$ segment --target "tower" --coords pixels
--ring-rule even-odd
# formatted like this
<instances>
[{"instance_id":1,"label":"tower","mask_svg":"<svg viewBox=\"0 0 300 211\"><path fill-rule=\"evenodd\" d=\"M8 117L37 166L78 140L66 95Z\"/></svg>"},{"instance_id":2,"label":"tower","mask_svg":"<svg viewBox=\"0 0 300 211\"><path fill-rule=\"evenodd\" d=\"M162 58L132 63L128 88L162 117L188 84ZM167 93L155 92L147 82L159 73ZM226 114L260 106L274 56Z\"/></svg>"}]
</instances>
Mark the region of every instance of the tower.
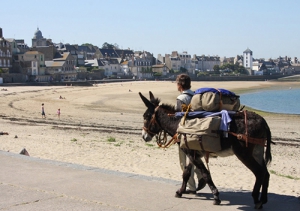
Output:
<instances>
[{"instance_id":1,"label":"tower","mask_svg":"<svg viewBox=\"0 0 300 211\"><path fill-rule=\"evenodd\" d=\"M243 53L243 66L247 69L249 70L247 71L251 71L252 69L253 64L252 63L253 61L252 52L248 47Z\"/></svg>"},{"instance_id":2,"label":"tower","mask_svg":"<svg viewBox=\"0 0 300 211\"><path fill-rule=\"evenodd\" d=\"M47 42L46 38L43 38L42 33L39 29L38 27L35 33L34 32L34 37L32 39L32 47L34 47L47 46Z\"/></svg>"}]
</instances>

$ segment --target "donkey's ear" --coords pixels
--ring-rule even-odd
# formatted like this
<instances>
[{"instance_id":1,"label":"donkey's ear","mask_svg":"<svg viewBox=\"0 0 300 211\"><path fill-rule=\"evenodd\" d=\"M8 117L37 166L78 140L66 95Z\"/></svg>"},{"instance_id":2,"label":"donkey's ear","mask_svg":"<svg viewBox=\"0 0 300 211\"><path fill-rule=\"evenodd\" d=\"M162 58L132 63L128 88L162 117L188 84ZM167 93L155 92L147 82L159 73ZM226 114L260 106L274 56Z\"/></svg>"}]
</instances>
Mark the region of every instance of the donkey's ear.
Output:
<instances>
[{"instance_id":1,"label":"donkey's ear","mask_svg":"<svg viewBox=\"0 0 300 211\"><path fill-rule=\"evenodd\" d=\"M142 100L147 108L154 108L154 105L145 97L140 93L142 92L139 92L139 94Z\"/></svg>"},{"instance_id":2,"label":"donkey's ear","mask_svg":"<svg viewBox=\"0 0 300 211\"><path fill-rule=\"evenodd\" d=\"M149 92L150 100L152 103L155 99L154 95L153 94L150 90Z\"/></svg>"}]
</instances>

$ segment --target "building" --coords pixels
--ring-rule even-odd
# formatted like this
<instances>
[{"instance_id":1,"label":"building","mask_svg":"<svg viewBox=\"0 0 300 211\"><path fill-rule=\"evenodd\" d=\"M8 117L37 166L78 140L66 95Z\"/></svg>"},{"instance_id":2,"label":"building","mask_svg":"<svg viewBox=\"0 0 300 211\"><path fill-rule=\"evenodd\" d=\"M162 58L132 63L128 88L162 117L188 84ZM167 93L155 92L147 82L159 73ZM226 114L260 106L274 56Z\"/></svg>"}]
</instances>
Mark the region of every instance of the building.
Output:
<instances>
[{"instance_id":1,"label":"building","mask_svg":"<svg viewBox=\"0 0 300 211\"><path fill-rule=\"evenodd\" d=\"M34 37L32 39L32 47L38 47L47 46L47 39L42 36L42 32L41 32L38 27L35 33L34 32Z\"/></svg>"},{"instance_id":2,"label":"building","mask_svg":"<svg viewBox=\"0 0 300 211\"><path fill-rule=\"evenodd\" d=\"M55 58L51 61L45 61L46 69L46 71L45 71L47 75L51 75L52 79L50 80L61 81L73 81L77 79L77 73L75 69L76 62L74 58L71 54L70 52L65 52L62 54L57 54L56 58Z\"/></svg>"},{"instance_id":3,"label":"building","mask_svg":"<svg viewBox=\"0 0 300 211\"><path fill-rule=\"evenodd\" d=\"M31 81L46 82L50 81L50 75L45 75L45 68L46 70L45 62L45 58L43 53L36 51L28 51L23 54L18 54L14 56L15 64L16 65L18 64L21 69L21 73L27 76L27 81Z\"/></svg>"},{"instance_id":4,"label":"building","mask_svg":"<svg viewBox=\"0 0 300 211\"><path fill-rule=\"evenodd\" d=\"M195 74L195 71L214 71L214 66L216 65L220 66L220 57L216 56L204 56L206 55L198 56L194 55L192 60L192 64L193 74Z\"/></svg>"},{"instance_id":5,"label":"building","mask_svg":"<svg viewBox=\"0 0 300 211\"><path fill-rule=\"evenodd\" d=\"M9 42L3 36L2 28L0 28L0 67L2 70L3 71L4 69L8 71L5 72L8 72L10 67L12 66L12 57L11 46Z\"/></svg>"},{"instance_id":6,"label":"building","mask_svg":"<svg viewBox=\"0 0 300 211\"><path fill-rule=\"evenodd\" d=\"M248 47L243 53L243 65L249 73L249 75L252 75L253 61L253 53Z\"/></svg>"}]
</instances>

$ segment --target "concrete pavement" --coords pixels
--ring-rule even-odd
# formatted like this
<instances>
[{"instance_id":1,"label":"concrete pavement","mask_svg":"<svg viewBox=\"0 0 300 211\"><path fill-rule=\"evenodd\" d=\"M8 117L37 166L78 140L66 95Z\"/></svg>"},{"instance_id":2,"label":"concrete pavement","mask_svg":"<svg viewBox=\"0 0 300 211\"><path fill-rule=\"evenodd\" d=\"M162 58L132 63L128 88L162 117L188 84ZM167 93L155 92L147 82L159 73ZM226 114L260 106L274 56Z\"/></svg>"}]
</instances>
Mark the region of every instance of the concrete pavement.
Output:
<instances>
[{"instance_id":1,"label":"concrete pavement","mask_svg":"<svg viewBox=\"0 0 300 211\"><path fill-rule=\"evenodd\" d=\"M250 192L244 191L235 191L228 189L219 188L222 203L218 206L213 206L212 195L210 191L207 187L196 195L186 195L182 198L174 198L175 192L180 186L181 182L177 181L107 170L61 162L46 160L8 152L0 151L0 210L7 210L11 211L20 210L37 210L41 211L45 210L49 211L54 210L105 210L109 211L124 210L145 210L149 211L176 210L220 210L224 211L231 210L253 210L253 204ZM264 206L264 210L300 210L300 200L295 197L269 193L269 203Z\"/></svg>"}]
</instances>

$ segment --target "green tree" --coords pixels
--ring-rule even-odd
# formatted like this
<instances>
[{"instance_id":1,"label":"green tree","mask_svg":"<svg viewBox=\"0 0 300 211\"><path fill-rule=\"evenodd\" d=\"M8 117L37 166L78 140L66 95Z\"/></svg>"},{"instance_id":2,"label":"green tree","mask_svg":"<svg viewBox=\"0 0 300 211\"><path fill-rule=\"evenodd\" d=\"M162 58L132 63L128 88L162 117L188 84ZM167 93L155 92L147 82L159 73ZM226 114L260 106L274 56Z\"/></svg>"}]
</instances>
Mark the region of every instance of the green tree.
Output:
<instances>
[{"instance_id":1,"label":"green tree","mask_svg":"<svg viewBox=\"0 0 300 211\"><path fill-rule=\"evenodd\" d=\"M215 72L220 70L220 66L218 65L214 65L213 69L214 69Z\"/></svg>"},{"instance_id":2,"label":"green tree","mask_svg":"<svg viewBox=\"0 0 300 211\"><path fill-rule=\"evenodd\" d=\"M86 43L82 44L82 46L93 46L93 44L89 43Z\"/></svg>"},{"instance_id":3,"label":"green tree","mask_svg":"<svg viewBox=\"0 0 300 211\"><path fill-rule=\"evenodd\" d=\"M105 49L113 49L115 46L116 45L118 44L113 45L115 44L110 44L106 42L104 44L103 42L102 48Z\"/></svg>"}]
</instances>

